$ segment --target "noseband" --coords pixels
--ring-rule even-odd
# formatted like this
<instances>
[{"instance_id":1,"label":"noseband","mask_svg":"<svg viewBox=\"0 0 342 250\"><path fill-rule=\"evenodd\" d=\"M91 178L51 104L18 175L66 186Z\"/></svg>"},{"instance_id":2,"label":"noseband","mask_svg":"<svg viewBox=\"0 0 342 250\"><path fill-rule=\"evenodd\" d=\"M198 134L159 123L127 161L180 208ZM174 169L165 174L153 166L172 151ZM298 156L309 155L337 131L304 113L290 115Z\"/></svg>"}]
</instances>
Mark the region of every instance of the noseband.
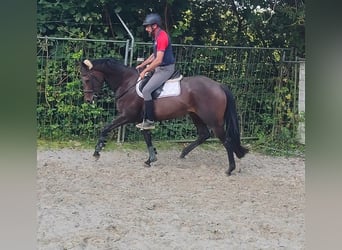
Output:
<instances>
[{"instance_id":1,"label":"noseband","mask_svg":"<svg viewBox=\"0 0 342 250\"><path fill-rule=\"evenodd\" d=\"M91 81L91 85L92 89L90 90L83 90L83 93L94 93L94 81L92 80L95 80L97 84L101 85L99 84L103 83L95 76L91 73L86 74L89 75L87 76L91 79L90 83Z\"/></svg>"}]
</instances>

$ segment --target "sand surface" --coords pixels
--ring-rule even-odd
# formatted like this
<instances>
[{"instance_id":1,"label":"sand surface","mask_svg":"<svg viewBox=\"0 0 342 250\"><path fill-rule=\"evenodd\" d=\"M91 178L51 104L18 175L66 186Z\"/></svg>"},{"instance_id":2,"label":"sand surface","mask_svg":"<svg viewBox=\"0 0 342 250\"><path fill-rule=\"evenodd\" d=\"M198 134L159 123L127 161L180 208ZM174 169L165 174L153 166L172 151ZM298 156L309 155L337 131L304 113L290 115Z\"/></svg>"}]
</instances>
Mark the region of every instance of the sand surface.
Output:
<instances>
[{"instance_id":1,"label":"sand surface","mask_svg":"<svg viewBox=\"0 0 342 250\"><path fill-rule=\"evenodd\" d=\"M305 162L303 158L271 157L251 152L242 159L237 161L237 166L242 169L228 178L224 173L227 168L227 157L224 150L212 150L197 148L184 159L179 159L180 152L176 150L158 150L158 161L150 168L143 167L143 163L147 158L147 152L130 150L104 151L97 162L92 156L93 150L64 149L60 150L37 150L37 213L38 227L37 240L38 248L43 250L54 249L140 249L270 249L305 249L305 229L304 220L305 198Z\"/></svg>"}]
</instances>

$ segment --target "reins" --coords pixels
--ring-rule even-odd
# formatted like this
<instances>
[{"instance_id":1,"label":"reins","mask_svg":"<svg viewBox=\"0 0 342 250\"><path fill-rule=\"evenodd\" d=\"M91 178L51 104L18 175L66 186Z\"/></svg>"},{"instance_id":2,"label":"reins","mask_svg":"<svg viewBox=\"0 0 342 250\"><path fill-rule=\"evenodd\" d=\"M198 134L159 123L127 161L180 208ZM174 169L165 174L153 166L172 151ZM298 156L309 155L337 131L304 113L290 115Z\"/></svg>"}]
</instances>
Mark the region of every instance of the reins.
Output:
<instances>
[{"instance_id":1,"label":"reins","mask_svg":"<svg viewBox=\"0 0 342 250\"><path fill-rule=\"evenodd\" d=\"M118 100L129 92L130 90L131 89L137 85L135 84L134 84L128 88L122 93L114 98L116 99L117 100ZM139 71L138 72L139 74Z\"/></svg>"},{"instance_id":2,"label":"reins","mask_svg":"<svg viewBox=\"0 0 342 250\"><path fill-rule=\"evenodd\" d=\"M128 93L131 88L135 87L135 84L134 84L131 86L118 96L115 97L116 100L120 99L122 97L126 94Z\"/></svg>"},{"instance_id":3,"label":"reins","mask_svg":"<svg viewBox=\"0 0 342 250\"><path fill-rule=\"evenodd\" d=\"M130 86L119 95L114 97L116 98L114 99L118 100L128 93L132 88L136 86L136 84L133 84ZM88 76L92 78L91 79L95 80L97 84L102 84L102 83L96 76L91 73L93 72L88 72ZM90 90L83 90L84 93L94 93L94 81L91 81L91 85L92 89ZM93 67L92 63L88 60L85 60L84 63L85 64L87 65L89 70L91 70ZM103 79L104 81L106 80L104 79Z\"/></svg>"}]
</instances>

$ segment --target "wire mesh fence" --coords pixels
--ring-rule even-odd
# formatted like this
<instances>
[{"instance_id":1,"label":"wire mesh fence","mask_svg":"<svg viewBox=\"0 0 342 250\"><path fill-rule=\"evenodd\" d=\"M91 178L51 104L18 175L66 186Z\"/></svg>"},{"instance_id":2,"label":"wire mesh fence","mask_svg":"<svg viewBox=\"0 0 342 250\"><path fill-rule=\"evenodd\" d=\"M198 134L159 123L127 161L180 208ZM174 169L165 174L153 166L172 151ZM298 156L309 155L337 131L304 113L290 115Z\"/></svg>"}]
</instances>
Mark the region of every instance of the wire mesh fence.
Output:
<instances>
[{"instance_id":1,"label":"wire mesh fence","mask_svg":"<svg viewBox=\"0 0 342 250\"><path fill-rule=\"evenodd\" d=\"M295 130L297 109L296 104L298 96L296 74L297 63L284 63L283 58L294 58L292 49L270 48L254 48L211 46L201 46L174 44L173 47L177 62L175 67L185 76L204 75L229 86L236 98L240 124L241 136L245 138L255 138L262 134L268 134L275 137L286 126L290 131ZM135 43L132 49L128 41L117 41L37 37L37 101L38 137L46 139L56 139L60 140L74 138L96 139L102 127L116 117L114 94L105 85L95 104L84 103L79 71L79 63L86 58L90 59L111 57L119 60L126 64L136 65L138 61L149 56L152 52L152 43ZM196 130L188 116L184 118L161 122L154 132L154 140L193 140L196 136ZM140 131L130 124L121 129L119 134L113 133L112 138L128 141L143 140ZM132 52L132 61L127 60Z\"/></svg>"}]
</instances>

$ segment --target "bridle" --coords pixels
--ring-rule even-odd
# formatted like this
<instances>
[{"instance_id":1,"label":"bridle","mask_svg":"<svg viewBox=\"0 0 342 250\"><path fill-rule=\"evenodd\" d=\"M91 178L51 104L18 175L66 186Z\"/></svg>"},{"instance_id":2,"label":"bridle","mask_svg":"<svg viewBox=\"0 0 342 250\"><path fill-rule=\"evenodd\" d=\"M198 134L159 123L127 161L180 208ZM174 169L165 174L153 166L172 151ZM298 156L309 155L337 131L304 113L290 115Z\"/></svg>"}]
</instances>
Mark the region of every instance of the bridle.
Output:
<instances>
[{"instance_id":1,"label":"bridle","mask_svg":"<svg viewBox=\"0 0 342 250\"><path fill-rule=\"evenodd\" d=\"M83 93L92 93L96 92L93 90L95 89L94 86L94 82L93 80L95 80L98 85L99 83L99 85L103 83L95 76L95 75L90 72L86 74L88 75L87 76L91 79L90 81L91 85L91 90L83 90Z\"/></svg>"},{"instance_id":2,"label":"bridle","mask_svg":"<svg viewBox=\"0 0 342 250\"><path fill-rule=\"evenodd\" d=\"M101 82L93 73L94 72L89 71L88 72L86 75L90 79L91 89L87 90L83 90L83 92L84 94L89 93L94 93L94 81L99 85L101 85L105 80L104 78ZM133 84L125 90L119 95L114 98L117 100L119 99L128 93L132 88L136 86L137 85ZM88 65L88 70L91 70L93 67L92 63L88 60L85 60L84 63L87 67Z\"/></svg>"}]
</instances>

